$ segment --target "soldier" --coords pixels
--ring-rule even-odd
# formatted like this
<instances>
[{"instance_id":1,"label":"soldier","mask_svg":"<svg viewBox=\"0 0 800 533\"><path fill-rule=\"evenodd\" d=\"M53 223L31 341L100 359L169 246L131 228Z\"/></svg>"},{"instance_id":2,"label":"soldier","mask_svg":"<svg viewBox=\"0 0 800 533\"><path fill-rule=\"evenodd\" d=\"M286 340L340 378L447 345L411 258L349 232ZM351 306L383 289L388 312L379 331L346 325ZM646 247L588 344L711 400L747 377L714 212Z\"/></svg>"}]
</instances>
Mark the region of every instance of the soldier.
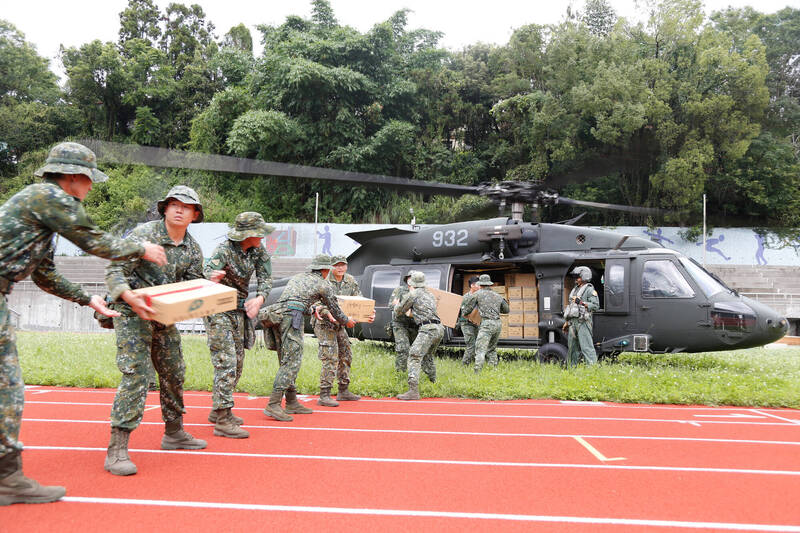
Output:
<instances>
[{"instance_id":1,"label":"soldier","mask_svg":"<svg viewBox=\"0 0 800 533\"><path fill-rule=\"evenodd\" d=\"M151 359L159 378L162 417L165 423L165 433L161 442L161 449L205 449L207 442L195 438L183 429L183 389L185 366L181 349L181 337L175 325L166 325L151 320L154 310L131 290L146 287L195 279L203 277L203 256L199 245L187 231L189 224L203 221L203 209L196 192L187 186L174 186L157 206L161 219L138 225L129 236L130 241L152 240L165 247L168 263L160 268L135 260L113 262L106 268L106 281L113 307L121 313L114 321L117 349L116 362L122 375L111 413L111 436L104 468L114 475L133 475L138 470L127 454L130 433L140 424L143 415L147 392L147 359ZM219 276L213 276L211 281L219 281Z\"/></svg>"},{"instance_id":2,"label":"soldier","mask_svg":"<svg viewBox=\"0 0 800 533\"><path fill-rule=\"evenodd\" d=\"M400 316L408 310L412 310L412 317L419 328L419 332L409 351L408 376L409 391L396 397L401 400L416 400L420 398L418 387L419 377L423 358L428 357L433 363L433 356L444 334L444 329L437 314L436 301L432 293L426 290L425 277L422 272L414 271L411 275L409 281L410 291L394 309L395 316Z\"/></svg>"},{"instance_id":3,"label":"soldier","mask_svg":"<svg viewBox=\"0 0 800 533\"><path fill-rule=\"evenodd\" d=\"M465 350L462 359L462 364L467 365L471 364L475 356L475 342L479 326L468 320L463 312L466 304L474 299L474 295L481 287L477 284L479 276L473 276L468 279L469 286L469 290L462 300L461 309L457 322L460 327L464 337L465 345Z\"/></svg>"},{"instance_id":4,"label":"soldier","mask_svg":"<svg viewBox=\"0 0 800 533\"><path fill-rule=\"evenodd\" d=\"M564 317L566 321L563 326L564 331L568 333L568 348L567 361L569 365L577 364L580 359L579 354L590 365L597 363L597 357L593 342L592 326L593 327L592 313L599 308L599 301L597 293L591 283L592 274L590 268L583 266L578 266L569 274L576 277L576 284L571 291L568 298L568 304L564 312Z\"/></svg>"},{"instance_id":5,"label":"soldier","mask_svg":"<svg viewBox=\"0 0 800 533\"><path fill-rule=\"evenodd\" d=\"M255 338L255 332L250 319L255 318L268 295L272 286L270 257L262 245L262 239L275 229L266 224L262 216L255 212L244 212L236 216L233 229L228 232L228 239L217 247L205 265L204 272L207 278L222 276L220 283L237 289L237 309L212 315L205 319L207 337L214 373L212 400L214 404L207 420L215 424L214 435L233 438L247 438L250 434L239 427L244 421L230 412L234 404L233 393L242 373L245 350L252 348ZM257 282L257 296L247 301L250 279L255 271Z\"/></svg>"},{"instance_id":6,"label":"soldier","mask_svg":"<svg viewBox=\"0 0 800 533\"><path fill-rule=\"evenodd\" d=\"M509 312L509 304L503 297L490 289L493 284L488 274L482 274L476 284L482 288L462 306L462 314L467 315L477 307L481 316L481 322L476 337L475 360L474 372L480 372L485 361L492 366L497 366L498 362L496 349L502 326L500 314Z\"/></svg>"},{"instance_id":7,"label":"soldier","mask_svg":"<svg viewBox=\"0 0 800 533\"><path fill-rule=\"evenodd\" d=\"M340 324L346 327L353 327L355 322L347 317L338 305L331 284L325 280L331 268L331 257L322 254L315 256L308 268L308 272L297 274L290 279L277 302L259 311L258 320L277 328L279 366L267 406L263 413L279 421L290 421L294 419L289 414L309 414L314 412L297 401L295 382L302 361L304 316L311 315L313 303L320 301L325 305L333 318ZM280 406L284 393L286 397L286 411Z\"/></svg>"},{"instance_id":8,"label":"soldier","mask_svg":"<svg viewBox=\"0 0 800 533\"><path fill-rule=\"evenodd\" d=\"M338 401L359 401L361 397L349 391L350 376L352 356L350 341L347 330L335 321L328 310L322 304L315 307L311 323L319 343L318 355L322 363L320 381L320 396L318 400L319 405L334 407L339 405ZM333 256L332 261L332 268L326 278L333 288L333 295L356 296L362 296L358 283L352 275L346 273L347 269L347 260L345 256ZM330 393L334 376L338 381L338 391L336 400L330 397ZM374 312L368 321L374 322Z\"/></svg>"},{"instance_id":9,"label":"soldier","mask_svg":"<svg viewBox=\"0 0 800 533\"><path fill-rule=\"evenodd\" d=\"M398 372L406 372L407 368L408 354L410 346L417 334L417 329L416 325L412 319L405 315L395 316L394 309L409 291L408 280L411 274L410 270L402 279L400 286L394 289L390 297L388 306L392 317L391 322L391 326L395 344L396 357L395 358L395 367Z\"/></svg>"},{"instance_id":10,"label":"soldier","mask_svg":"<svg viewBox=\"0 0 800 533\"><path fill-rule=\"evenodd\" d=\"M90 296L81 287L66 280L55 270L53 234L59 233L88 253L109 259L139 258L162 265L167 263L163 248L149 242L138 243L119 239L98 230L86 213L81 203L95 183L106 181L109 177L97 169L95 154L83 145L67 142L52 147L44 166L33 174L44 178L43 182L27 186L0 207L0 328L0 505L19 503L42 503L58 500L66 494L63 487L41 486L34 480L23 475L21 452L24 445L18 440L24 401L24 386L16 348L15 336L6 299L14 284L28 276L42 289L57 296L89 307L106 316L116 316L99 295Z\"/></svg>"}]
</instances>

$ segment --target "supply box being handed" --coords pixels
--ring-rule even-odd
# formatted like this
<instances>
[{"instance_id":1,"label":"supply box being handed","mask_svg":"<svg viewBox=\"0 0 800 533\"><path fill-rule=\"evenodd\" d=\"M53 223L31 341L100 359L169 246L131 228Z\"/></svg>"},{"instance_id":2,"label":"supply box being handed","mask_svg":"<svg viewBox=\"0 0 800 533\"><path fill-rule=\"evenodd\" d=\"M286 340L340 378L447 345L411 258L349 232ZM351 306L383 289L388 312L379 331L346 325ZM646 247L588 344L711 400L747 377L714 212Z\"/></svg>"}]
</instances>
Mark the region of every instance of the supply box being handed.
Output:
<instances>
[{"instance_id":1,"label":"supply box being handed","mask_svg":"<svg viewBox=\"0 0 800 533\"><path fill-rule=\"evenodd\" d=\"M134 293L145 295L149 306L153 308L156 313L153 320L168 325L193 318L197 318L236 309L237 305L237 293L236 289L204 279L196 279L188 281L143 288L134 290Z\"/></svg>"},{"instance_id":2,"label":"supply box being handed","mask_svg":"<svg viewBox=\"0 0 800 533\"><path fill-rule=\"evenodd\" d=\"M338 304L342 310L348 317L357 322L367 322L369 318L374 312L375 301L374 300L358 296L351 296L337 295Z\"/></svg>"}]
</instances>

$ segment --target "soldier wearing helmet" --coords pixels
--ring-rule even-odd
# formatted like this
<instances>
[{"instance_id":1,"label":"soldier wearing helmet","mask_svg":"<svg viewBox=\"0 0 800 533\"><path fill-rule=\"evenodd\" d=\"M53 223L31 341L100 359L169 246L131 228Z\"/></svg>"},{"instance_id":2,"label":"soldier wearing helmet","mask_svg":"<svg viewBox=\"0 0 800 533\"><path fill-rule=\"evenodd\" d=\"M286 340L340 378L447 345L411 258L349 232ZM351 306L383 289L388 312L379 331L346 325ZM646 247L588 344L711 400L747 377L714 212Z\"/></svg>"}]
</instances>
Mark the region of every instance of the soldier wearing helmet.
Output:
<instances>
[{"instance_id":1,"label":"soldier wearing helmet","mask_svg":"<svg viewBox=\"0 0 800 533\"><path fill-rule=\"evenodd\" d=\"M426 289L425 274L418 271L413 271L409 279L410 291L394 309L394 316L401 316L410 310L414 321L419 329L417 336L409 350L408 371L408 379L409 391L396 397L401 400L415 400L420 399L418 386L422 361L426 356L433 362L433 356L444 335L444 328L437 313L436 301L432 293Z\"/></svg>"},{"instance_id":2,"label":"soldier wearing helmet","mask_svg":"<svg viewBox=\"0 0 800 533\"><path fill-rule=\"evenodd\" d=\"M189 224L203 220L202 205L196 192L187 186L178 185L172 188L157 205L161 219L138 225L127 238L131 242L152 241L163 246L166 252L167 264L159 267L135 259L114 261L106 268L106 282L113 308L122 314L113 319L117 342L116 363L122 374L111 412L111 436L104 468L112 474L124 476L135 474L138 470L128 455L129 434L140 424L143 415L148 385L148 360L152 362L159 376L161 411L166 428L160 445L165 450L205 448L207 443L194 437L183 429L183 388L185 367L181 349L180 333L174 324L167 326L151 320L154 310L148 306L143 297L131 291L134 289L203 278L203 256L200 246L187 230ZM220 276L211 276L212 281L219 281Z\"/></svg>"},{"instance_id":3,"label":"soldier wearing helmet","mask_svg":"<svg viewBox=\"0 0 800 533\"><path fill-rule=\"evenodd\" d=\"M279 360L279 368L274 381L272 391L264 414L280 421L292 421L291 414L309 414L313 412L310 408L303 406L297 399L295 384L302 360L304 317L312 315L315 302L320 302L326 306L332 318L340 325L346 327L353 327L356 322L346 316L338 305L333 289L326 279L331 268L331 256L320 254L314 257L306 272L297 274L290 279L277 302L260 310L258 316L263 325L273 331ZM285 394L286 400L285 409L280 405Z\"/></svg>"},{"instance_id":4,"label":"soldier wearing helmet","mask_svg":"<svg viewBox=\"0 0 800 533\"><path fill-rule=\"evenodd\" d=\"M53 235L59 233L88 253L108 259L137 259L164 265L166 259L163 248L149 242L126 241L100 231L88 217L81 203L95 183L105 181L108 177L98 170L94 153L81 144L65 142L52 147L45 164L33 174L43 178L43 182L30 185L18 192L0 207L0 414L0 486L0 504L51 502L61 498L66 493L63 487L42 487L35 481L23 475L21 457L22 443L18 440L23 409L24 387L6 298L15 283L29 276L42 289L57 296L92 308L106 316L116 316L100 296L87 294L81 287L66 280L55 270Z\"/></svg>"},{"instance_id":5,"label":"soldier wearing helmet","mask_svg":"<svg viewBox=\"0 0 800 533\"><path fill-rule=\"evenodd\" d=\"M261 214L254 212L244 212L236 216L233 228L228 232L226 240L216 247L210 259L205 263L204 272L208 279L220 278L221 284L235 288L238 294L237 309L205 317L207 341L214 370L212 409L207 420L215 424L214 435L232 438L247 438L250 434L240 427L244 420L231 413L234 402L233 393L242 373L245 350L252 348L255 338L255 332L251 321L257 314L270 292L272 285L270 256L262 245L262 239L275 229L266 224ZM255 272L257 283L256 296L248 301L249 282Z\"/></svg>"},{"instance_id":6,"label":"soldier wearing helmet","mask_svg":"<svg viewBox=\"0 0 800 533\"><path fill-rule=\"evenodd\" d=\"M590 282L592 277L591 270L585 266L578 266L571 271L570 275L575 277L575 285L569 294L567 307L564 312L565 323L563 327L564 331L568 333L568 348L567 361L569 365L577 364L581 357L589 365L597 363L597 357L593 342L592 327L592 313L599 308L599 299L596 291Z\"/></svg>"},{"instance_id":7,"label":"soldier wearing helmet","mask_svg":"<svg viewBox=\"0 0 800 533\"><path fill-rule=\"evenodd\" d=\"M411 318L405 315L397 316L394 313L394 309L409 292L409 288L408 281L411 275L411 270L402 279L400 285L394 289L390 297L388 306L392 317L390 325L395 345L395 367L397 372L406 372L409 349L417 334L417 326Z\"/></svg>"}]
</instances>

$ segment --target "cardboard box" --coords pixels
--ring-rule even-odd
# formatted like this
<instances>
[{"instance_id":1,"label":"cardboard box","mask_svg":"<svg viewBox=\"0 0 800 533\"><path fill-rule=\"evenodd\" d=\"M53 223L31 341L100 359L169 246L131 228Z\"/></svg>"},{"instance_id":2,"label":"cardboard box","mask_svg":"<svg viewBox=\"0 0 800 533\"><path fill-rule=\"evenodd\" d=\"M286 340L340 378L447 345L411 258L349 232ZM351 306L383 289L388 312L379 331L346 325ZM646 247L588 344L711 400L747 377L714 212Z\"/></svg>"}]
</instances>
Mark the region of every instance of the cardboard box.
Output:
<instances>
[{"instance_id":1,"label":"cardboard box","mask_svg":"<svg viewBox=\"0 0 800 533\"><path fill-rule=\"evenodd\" d=\"M523 324L528 325L537 325L539 321L539 316L537 312L529 311L525 310L523 316Z\"/></svg>"},{"instance_id":2,"label":"cardboard box","mask_svg":"<svg viewBox=\"0 0 800 533\"><path fill-rule=\"evenodd\" d=\"M466 318L472 323L477 326L481 324L482 318L480 314L479 309L476 307Z\"/></svg>"},{"instance_id":3,"label":"cardboard box","mask_svg":"<svg viewBox=\"0 0 800 533\"><path fill-rule=\"evenodd\" d=\"M521 311L520 312L524 310L524 305L523 300L515 299L517 300L509 300L509 308L511 312L517 311Z\"/></svg>"},{"instance_id":4,"label":"cardboard box","mask_svg":"<svg viewBox=\"0 0 800 533\"><path fill-rule=\"evenodd\" d=\"M508 329L508 337L511 338L523 338L524 330L523 326L509 326Z\"/></svg>"},{"instance_id":5,"label":"cardboard box","mask_svg":"<svg viewBox=\"0 0 800 533\"><path fill-rule=\"evenodd\" d=\"M533 325L525 324L523 327L523 338L539 338L539 330L538 325Z\"/></svg>"},{"instance_id":6,"label":"cardboard box","mask_svg":"<svg viewBox=\"0 0 800 533\"><path fill-rule=\"evenodd\" d=\"M522 300L522 307L524 311L538 311L538 300L532 299L534 300Z\"/></svg>"},{"instance_id":7,"label":"cardboard box","mask_svg":"<svg viewBox=\"0 0 800 533\"><path fill-rule=\"evenodd\" d=\"M522 326L524 323L524 315L522 311L512 311L508 316L508 324L511 328L511 326Z\"/></svg>"},{"instance_id":8,"label":"cardboard box","mask_svg":"<svg viewBox=\"0 0 800 533\"><path fill-rule=\"evenodd\" d=\"M500 295L504 298L507 298L506 289L506 287L501 285L494 285L490 287L491 289L492 290Z\"/></svg>"},{"instance_id":9,"label":"cardboard box","mask_svg":"<svg viewBox=\"0 0 800 533\"><path fill-rule=\"evenodd\" d=\"M533 273L516 273L513 275L514 281L513 285L523 287L536 287L536 275Z\"/></svg>"},{"instance_id":10,"label":"cardboard box","mask_svg":"<svg viewBox=\"0 0 800 533\"><path fill-rule=\"evenodd\" d=\"M502 327L507 328L509 324L509 315L507 314L501 314L500 317Z\"/></svg>"},{"instance_id":11,"label":"cardboard box","mask_svg":"<svg viewBox=\"0 0 800 533\"><path fill-rule=\"evenodd\" d=\"M530 299L534 300L538 299L538 291L537 287L522 287L522 299Z\"/></svg>"},{"instance_id":12,"label":"cardboard box","mask_svg":"<svg viewBox=\"0 0 800 533\"><path fill-rule=\"evenodd\" d=\"M375 300L357 296L351 296L337 295L337 300L343 312L350 318L358 322L367 322L369 317L374 313Z\"/></svg>"},{"instance_id":13,"label":"cardboard box","mask_svg":"<svg viewBox=\"0 0 800 533\"><path fill-rule=\"evenodd\" d=\"M523 288L521 287L511 286L513 287L507 287L507 295L508 299L523 299Z\"/></svg>"},{"instance_id":14,"label":"cardboard box","mask_svg":"<svg viewBox=\"0 0 800 533\"><path fill-rule=\"evenodd\" d=\"M454 328L458 318L463 297L460 295L429 287L428 289L435 297L437 304L437 313L443 325Z\"/></svg>"},{"instance_id":15,"label":"cardboard box","mask_svg":"<svg viewBox=\"0 0 800 533\"><path fill-rule=\"evenodd\" d=\"M168 325L193 318L198 318L222 312L237 309L237 293L236 289L200 278L194 280L137 289L132 292L139 294L144 294L147 298L148 303L156 312L153 320Z\"/></svg>"}]
</instances>

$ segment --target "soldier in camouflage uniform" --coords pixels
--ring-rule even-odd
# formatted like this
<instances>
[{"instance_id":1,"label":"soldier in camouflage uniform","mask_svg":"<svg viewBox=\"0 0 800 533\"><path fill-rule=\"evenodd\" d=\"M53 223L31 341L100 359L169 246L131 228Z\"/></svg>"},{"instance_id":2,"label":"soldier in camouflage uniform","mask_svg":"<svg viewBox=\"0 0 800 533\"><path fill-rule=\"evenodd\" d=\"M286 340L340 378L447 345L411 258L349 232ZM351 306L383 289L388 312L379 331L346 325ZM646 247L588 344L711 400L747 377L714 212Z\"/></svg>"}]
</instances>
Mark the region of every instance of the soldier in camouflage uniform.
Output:
<instances>
[{"instance_id":1,"label":"soldier in camouflage uniform","mask_svg":"<svg viewBox=\"0 0 800 533\"><path fill-rule=\"evenodd\" d=\"M459 315L457 322L461 329L464 337L465 349L462 359L462 364L467 365L471 364L475 356L475 343L479 326L470 321L463 313L466 304L474 298L474 294L481 288L477 283L479 279L478 275L469 278L469 291L463 298Z\"/></svg>"},{"instance_id":2,"label":"soldier in camouflage uniform","mask_svg":"<svg viewBox=\"0 0 800 533\"><path fill-rule=\"evenodd\" d=\"M462 314L466 316L478 307L481 317L481 321L476 338L475 359L475 372L479 372L485 361L492 366L497 366L498 362L496 349L502 326L500 314L509 312L509 304L503 297L490 289L492 282L488 274L482 274L477 283L481 288L462 308Z\"/></svg>"},{"instance_id":3,"label":"soldier in camouflage uniform","mask_svg":"<svg viewBox=\"0 0 800 533\"><path fill-rule=\"evenodd\" d=\"M298 402L295 387L295 382L302 361L304 316L312 315L314 302L322 302L336 321L346 327L353 327L355 322L347 317L338 305L331 285L325 279L331 267L331 256L321 254L314 257L306 272L295 275L290 279L277 302L260 310L258 316L266 328L277 328L279 368L274 381L272 391L264 414L280 421L289 421L293 419L289 414L307 414L313 411ZM281 400L286 394L286 411L281 406Z\"/></svg>"},{"instance_id":4,"label":"soldier in camouflage uniform","mask_svg":"<svg viewBox=\"0 0 800 533\"><path fill-rule=\"evenodd\" d=\"M44 178L43 182L27 186L0 207L0 506L16 503L40 503L58 500L66 493L64 487L44 487L23 475L21 453L24 445L18 440L24 401L24 386L16 348L16 341L6 298L15 283L29 276L44 291L91 308L106 316L115 316L115 312L108 308L101 297L88 295L81 287L63 278L55 269L53 235L59 233L88 253L109 259L139 258L161 264L167 261L162 247L153 244L125 241L99 231L87 215L81 203L94 183L106 181L108 177L97 169L94 153L83 145L68 142L56 145L49 153L45 166L33 173Z\"/></svg>"},{"instance_id":5,"label":"soldier in camouflage uniform","mask_svg":"<svg viewBox=\"0 0 800 533\"><path fill-rule=\"evenodd\" d=\"M208 418L210 422L215 423L214 435L233 438L247 438L250 434L239 427L244 420L233 415L230 409L234 406L233 393L242 373L245 350L252 347L255 333L250 319L254 318L265 301L272 287L270 258L261 240L275 229L266 224L262 216L254 211L237 214L233 228L228 233L228 239L217 247L205 265L204 272L207 278L223 276L219 283L237 289L237 309L208 316L205 320L208 344L214 369L214 377L212 398L213 406ZM257 282L257 295L252 299L247 301L250 279L255 271Z\"/></svg>"},{"instance_id":6,"label":"soldier in camouflage uniform","mask_svg":"<svg viewBox=\"0 0 800 533\"><path fill-rule=\"evenodd\" d=\"M588 365L597 364L597 357L593 342L593 335L592 331L593 323L592 315L599 307L599 299L596 291L590 282L592 277L591 270L584 266L578 266L570 274L576 277L576 284L571 291L568 298L568 304L564 312L565 323L563 328L568 334L568 348L567 361L568 365L576 365L582 357Z\"/></svg>"},{"instance_id":7,"label":"soldier in camouflage uniform","mask_svg":"<svg viewBox=\"0 0 800 533\"><path fill-rule=\"evenodd\" d=\"M318 304L310 321L319 343L318 355L322 363L321 368L319 405L334 407L339 405L338 401L358 401L361 397L349 391L352 354L350 340L346 329L336 322L325 307ZM347 273L347 258L343 256L333 256L332 261L332 268L326 278L333 288L334 295L355 296L362 296L358 283L353 276ZM334 378L338 380L338 391L336 400L330 397L330 393ZM374 315L369 322L374 320Z\"/></svg>"},{"instance_id":8,"label":"soldier in camouflage uniform","mask_svg":"<svg viewBox=\"0 0 800 533\"><path fill-rule=\"evenodd\" d=\"M411 309L413 319L419 328L417 337L409 350L408 379L409 391L396 397L402 400L416 400L420 398L418 387L419 379L423 358L427 356L433 362L433 356L444 335L444 329L437 314L436 301L432 293L426 289L424 273L414 271L409 279L410 291L396 307L394 311L395 316L400 316Z\"/></svg>"},{"instance_id":9,"label":"soldier in camouflage uniform","mask_svg":"<svg viewBox=\"0 0 800 533\"><path fill-rule=\"evenodd\" d=\"M394 309L409 291L408 280L411 275L409 271L402 279L400 286L394 289L390 297L388 306L392 317L391 326L394 339L396 355L395 362L395 367L398 372L407 372L408 353L411 345L417 334L417 329L416 325L412 319L405 315L395 316Z\"/></svg>"},{"instance_id":10,"label":"soldier in camouflage uniform","mask_svg":"<svg viewBox=\"0 0 800 533\"><path fill-rule=\"evenodd\" d=\"M140 423L143 415L147 392L147 359L151 360L159 377L161 410L165 426L161 449L205 449L207 442L193 437L183 429L183 389L185 366L181 349L181 337L175 325L166 325L150 320L152 312L132 290L140 288L203 278L203 256L199 245L187 231L188 225L203 220L202 206L195 191L185 186L174 186L157 206L162 219L138 225L127 238L132 241L151 240L165 247L168 262L164 267L158 267L136 260L112 262L106 269L106 282L113 307L122 314L114 319L117 349L116 363L122 375L111 413L111 437L104 468L115 476L136 474L137 468L128 455L128 442L130 434ZM211 277L212 281L219 281L219 277Z\"/></svg>"}]
</instances>

